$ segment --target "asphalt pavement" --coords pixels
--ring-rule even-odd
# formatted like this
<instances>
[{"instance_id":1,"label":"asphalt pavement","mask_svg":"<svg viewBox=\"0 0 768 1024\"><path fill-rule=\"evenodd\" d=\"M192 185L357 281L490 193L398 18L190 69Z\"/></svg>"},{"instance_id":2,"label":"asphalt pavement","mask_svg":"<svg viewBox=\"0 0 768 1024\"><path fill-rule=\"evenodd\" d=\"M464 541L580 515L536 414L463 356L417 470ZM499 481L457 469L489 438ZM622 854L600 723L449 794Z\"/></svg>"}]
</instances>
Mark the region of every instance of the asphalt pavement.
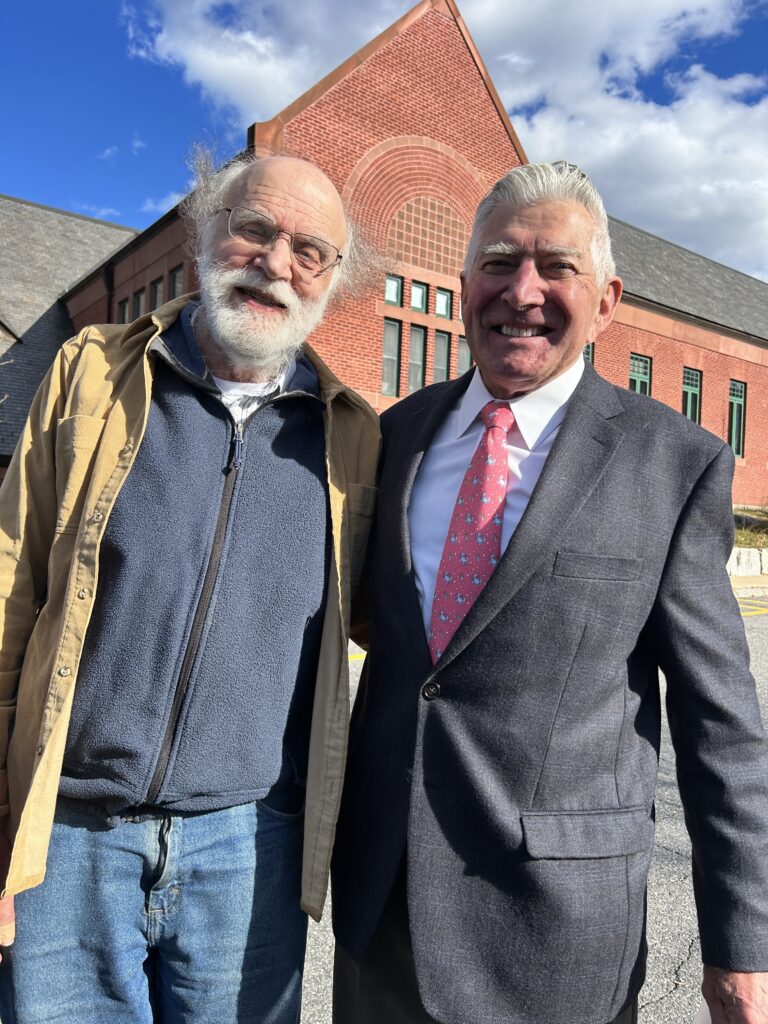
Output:
<instances>
[{"instance_id":1,"label":"asphalt pavement","mask_svg":"<svg viewBox=\"0 0 768 1024\"><path fill-rule=\"evenodd\" d=\"M670 741L665 721L660 762L656 804L657 812L656 844L649 882L648 917L649 958L647 980L641 992L639 1024L691 1024L700 1000L701 964L690 872L690 848L677 789ZM320 925L310 924L301 1024L330 1024L333 942L330 930L330 911ZM768 723L768 587L763 579L735 581L734 587L741 606L764 718ZM355 654L351 663L352 671L358 676L363 660Z\"/></svg>"}]
</instances>

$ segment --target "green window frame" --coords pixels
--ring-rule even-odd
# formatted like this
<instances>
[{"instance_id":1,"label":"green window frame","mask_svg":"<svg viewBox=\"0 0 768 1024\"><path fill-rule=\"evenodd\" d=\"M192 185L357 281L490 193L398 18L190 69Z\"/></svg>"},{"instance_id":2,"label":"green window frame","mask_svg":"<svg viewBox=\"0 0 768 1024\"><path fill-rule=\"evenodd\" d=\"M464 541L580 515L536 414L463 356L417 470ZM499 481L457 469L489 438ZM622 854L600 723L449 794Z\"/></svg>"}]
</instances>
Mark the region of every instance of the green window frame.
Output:
<instances>
[{"instance_id":1,"label":"green window frame","mask_svg":"<svg viewBox=\"0 0 768 1024\"><path fill-rule=\"evenodd\" d=\"M472 367L473 363L471 352L465 336L461 335L458 338L457 361L457 370L460 376Z\"/></svg>"},{"instance_id":2,"label":"green window frame","mask_svg":"<svg viewBox=\"0 0 768 1024\"><path fill-rule=\"evenodd\" d=\"M594 342L590 342L585 345L583 351L583 355L585 362L594 365Z\"/></svg>"},{"instance_id":3,"label":"green window frame","mask_svg":"<svg viewBox=\"0 0 768 1024\"><path fill-rule=\"evenodd\" d=\"M128 321L128 315L129 299L125 298L118 302L117 313L117 324L126 324Z\"/></svg>"},{"instance_id":4,"label":"green window frame","mask_svg":"<svg viewBox=\"0 0 768 1024\"><path fill-rule=\"evenodd\" d=\"M419 312L426 313L428 308L428 285L422 282L414 281L411 284L411 309Z\"/></svg>"},{"instance_id":5,"label":"green window frame","mask_svg":"<svg viewBox=\"0 0 768 1024\"><path fill-rule=\"evenodd\" d=\"M161 277L151 282L150 287L150 309L153 310L163 304L164 284L164 279Z\"/></svg>"},{"instance_id":6,"label":"green window frame","mask_svg":"<svg viewBox=\"0 0 768 1024\"><path fill-rule=\"evenodd\" d=\"M183 275L184 265L180 264L170 270L168 275L169 281L169 288L168 290L169 300L176 298L183 294L184 288Z\"/></svg>"},{"instance_id":7,"label":"green window frame","mask_svg":"<svg viewBox=\"0 0 768 1024\"><path fill-rule=\"evenodd\" d=\"M435 332L435 342L433 368L433 378L434 382L440 382L448 380L450 375L450 348L451 336L449 332L437 330Z\"/></svg>"},{"instance_id":8,"label":"green window frame","mask_svg":"<svg viewBox=\"0 0 768 1024\"><path fill-rule=\"evenodd\" d=\"M731 379L729 389L728 436L728 442L737 457L743 457L745 445L745 429L746 397L747 383Z\"/></svg>"},{"instance_id":9,"label":"green window frame","mask_svg":"<svg viewBox=\"0 0 768 1024\"><path fill-rule=\"evenodd\" d=\"M409 358L408 393L413 393L424 386L425 378L426 328L418 325L410 325Z\"/></svg>"},{"instance_id":10,"label":"green window frame","mask_svg":"<svg viewBox=\"0 0 768 1024\"><path fill-rule=\"evenodd\" d=\"M402 326L400 321L385 318L384 323L382 354L382 378L381 393L388 396L397 397L399 393L400 363L401 353L401 336Z\"/></svg>"},{"instance_id":11,"label":"green window frame","mask_svg":"<svg viewBox=\"0 0 768 1024\"><path fill-rule=\"evenodd\" d=\"M386 304L394 305L400 307L402 306L403 280L402 276L387 274L385 279L384 300Z\"/></svg>"},{"instance_id":12,"label":"green window frame","mask_svg":"<svg viewBox=\"0 0 768 1024\"><path fill-rule=\"evenodd\" d=\"M133 293L132 304L132 319L135 320L145 314L146 296L146 292L144 288L142 288Z\"/></svg>"},{"instance_id":13,"label":"green window frame","mask_svg":"<svg viewBox=\"0 0 768 1024\"><path fill-rule=\"evenodd\" d=\"M630 356L629 389L637 393L644 395L649 396L651 392L651 384L652 362L652 358L631 352Z\"/></svg>"},{"instance_id":14,"label":"green window frame","mask_svg":"<svg viewBox=\"0 0 768 1024\"><path fill-rule=\"evenodd\" d=\"M435 303L435 315L442 318L452 319L453 299L453 293L451 290L438 287L436 288Z\"/></svg>"},{"instance_id":15,"label":"green window frame","mask_svg":"<svg viewBox=\"0 0 768 1024\"><path fill-rule=\"evenodd\" d=\"M684 367L682 385L682 412L684 416L697 424L700 423L701 412L702 372L693 368Z\"/></svg>"}]
</instances>

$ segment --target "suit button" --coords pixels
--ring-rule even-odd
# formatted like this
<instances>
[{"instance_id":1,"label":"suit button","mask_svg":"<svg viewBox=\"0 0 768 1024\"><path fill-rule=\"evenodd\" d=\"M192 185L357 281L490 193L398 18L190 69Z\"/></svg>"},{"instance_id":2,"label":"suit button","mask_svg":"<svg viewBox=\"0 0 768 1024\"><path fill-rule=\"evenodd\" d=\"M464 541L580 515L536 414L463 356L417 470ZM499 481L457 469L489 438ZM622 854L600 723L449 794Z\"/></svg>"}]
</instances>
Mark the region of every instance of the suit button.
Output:
<instances>
[{"instance_id":1,"label":"suit button","mask_svg":"<svg viewBox=\"0 0 768 1024\"><path fill-rule=\"evenodd\" d=\"M407 769L405 774L406 780L409 783L413 782L412 781L413 776L413 772L411 768Z\"/></svg>"},{"instance_id":2,"label":"suit button","mask_svg":"<svg viewBox=\"0 0 768 1024\"><path fill-rule=\"evenodd\" d=\"M438 683L434 681L430 681L425 683L422 689L422 695L425 700L433 700L439 696L441 691Z\"/></svg>"}]
</instances>

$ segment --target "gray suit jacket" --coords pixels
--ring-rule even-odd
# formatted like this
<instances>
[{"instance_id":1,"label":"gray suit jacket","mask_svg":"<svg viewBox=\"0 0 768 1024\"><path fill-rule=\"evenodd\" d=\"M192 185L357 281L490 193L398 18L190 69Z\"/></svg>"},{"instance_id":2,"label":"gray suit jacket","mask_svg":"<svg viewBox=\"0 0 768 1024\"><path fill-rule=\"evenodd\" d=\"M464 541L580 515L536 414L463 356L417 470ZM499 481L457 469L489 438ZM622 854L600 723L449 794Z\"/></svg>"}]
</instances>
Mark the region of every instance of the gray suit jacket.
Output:
<instances>
[{"instance_id":1,"label":"gray suit jacket","mask_svg":"<svg viewBox=\"0 0 768 1024\"><path fill-rule=\"evenodd\" d=\"M659 668L667 678L667 704L693 858L694 880L705 963L742 970L768 970L768 758L743 627L724 567L732 544L730 493L733 459L730 447L661 404L612 386L587 366L526 512L496 571L436 666L430 661L411 564L407 509L415 474L439 424L467 387L468 377L419 391L383 416L384 454L369 568L370 650L351 729L348 765L334 860L333 911L338 941L354 956L361 956L375 929L401 858L406 851L409 913L419 989L428 1013L447 1024L594 1024L614 1018L643 982L645 893L653 839L653 805L660 732Z\"/></svg>"}]
</instances>

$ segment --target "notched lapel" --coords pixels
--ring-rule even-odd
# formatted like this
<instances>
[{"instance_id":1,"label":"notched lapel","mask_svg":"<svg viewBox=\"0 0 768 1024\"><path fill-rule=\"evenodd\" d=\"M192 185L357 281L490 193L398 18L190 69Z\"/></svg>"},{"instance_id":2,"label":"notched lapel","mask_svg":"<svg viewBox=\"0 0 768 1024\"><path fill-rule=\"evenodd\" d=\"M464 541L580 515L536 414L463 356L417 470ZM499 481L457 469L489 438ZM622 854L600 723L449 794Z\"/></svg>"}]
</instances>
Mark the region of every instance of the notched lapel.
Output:
<instances>
[{"instance_id":1,"label":"notched lapel","mask_svg":"<svg viewBox=\"0 0 768 1024\"><path fill-rule=\"evenodd\" d=\"M439 665L447 664L472 642L556 549L559 538L572 518L590 496L622 442L625 433L615 418L624 411L613 387L599 377L587 366L525 512L488 584L452 639Z\"/></svg>"}]
</instances>

